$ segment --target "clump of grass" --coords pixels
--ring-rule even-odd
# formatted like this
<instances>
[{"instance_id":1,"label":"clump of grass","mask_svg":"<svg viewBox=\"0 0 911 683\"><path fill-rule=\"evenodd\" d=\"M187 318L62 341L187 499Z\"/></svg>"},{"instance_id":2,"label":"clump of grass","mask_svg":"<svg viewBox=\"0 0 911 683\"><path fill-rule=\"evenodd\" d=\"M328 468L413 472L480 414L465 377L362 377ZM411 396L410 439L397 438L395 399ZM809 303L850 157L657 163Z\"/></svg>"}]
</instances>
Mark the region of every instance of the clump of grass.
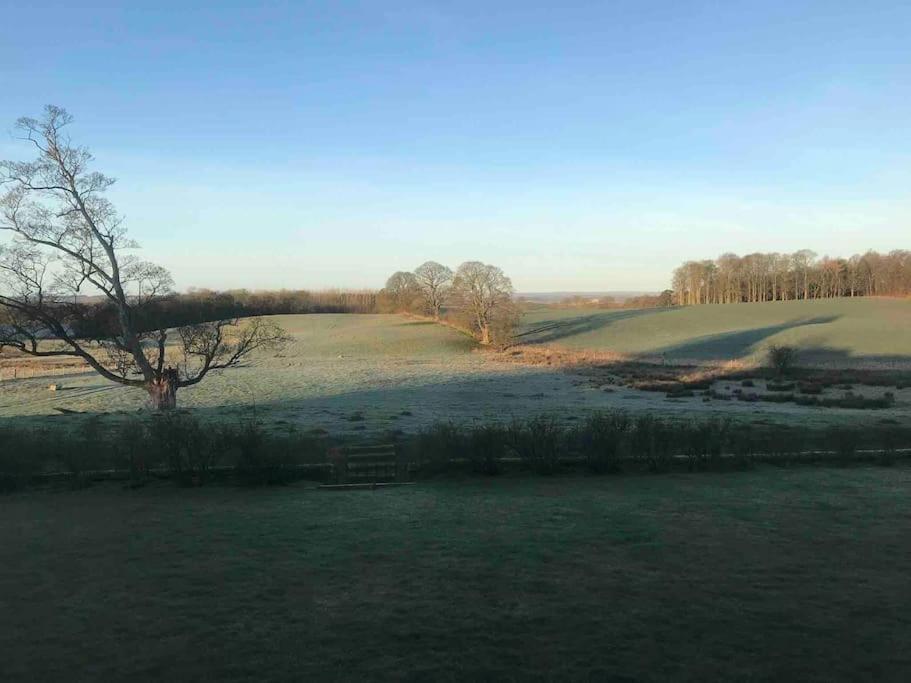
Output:
<instances>
[{"instance_id":1,"label":"clump of grass","mask_svg":"<svg viewBox=\"0 0 911 683\"><path fill-rule=\"evenodd\" d=\"M794 400L794 395L790 393L784 394L775 393L773 394L764 394L759 396L759 399L765 402L779 403L783 403L790 402Z\"/></svg>"},{"instance_id":2,"label":"clump of grass","mask_svg":"<svg viewBox=\"0 0 911 683\"><path fill-rule=\"evenodd\" d=\"M794 382L779 382L769 381L766 386L768 391L775 392L790 392L794 390L796 386Z\"/></svg>"},{"instance_id":3,"label":"clump of grass","mask_svg":"<svg viewBox=\"0 0 911 683\"><path fill-rule=\"evenodd\" d=\"M822 384L815 382L799 382L797 386L800 393L807 395L818 395L822 393L823 389Z\"/></svg>"}]
</instances>

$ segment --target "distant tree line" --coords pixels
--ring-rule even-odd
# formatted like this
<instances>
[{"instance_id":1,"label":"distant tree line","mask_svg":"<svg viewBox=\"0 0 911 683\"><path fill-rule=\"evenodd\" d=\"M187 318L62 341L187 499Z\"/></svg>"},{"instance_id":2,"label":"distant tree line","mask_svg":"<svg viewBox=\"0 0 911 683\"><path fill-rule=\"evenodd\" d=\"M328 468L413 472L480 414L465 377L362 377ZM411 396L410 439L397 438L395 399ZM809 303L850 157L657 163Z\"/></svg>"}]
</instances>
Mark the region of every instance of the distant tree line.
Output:
<instances>
[{"instance_id":1,"label":"distant tree line","mask_svg":"<svg viewBox=\"0 0 911 683\"><path fill-rule=\"evenodd\" d=\"M741 256L728 252L714 260L686 261L672 273L675 304L682 305L799 300L863 296L901 296L911 294L911 251L897 250L884 254L872 251L845 258L818 257L812 250L801 250L792 254L772 253L755 253Z\"/></svg>"},{"instance_id":2,"label":"distant tree line","mask_svg":"<svg viewBox=\"0 0 911 683\"><path fill-rule=\"evenodd\" d=\"M427 261L412 272L398 271L391 276L377 298L380 312L411 312L431 316L434 320L447 322L470 332L482 345L506 343L510 337L520 315L514 299L514 290L510 279L498 267L476 261L463 262L455 271L435 261Z\"/></svg>"},{"instance_id":3,"label":"distant tree line","mask_svg":"<svg viewBox=\"0 0 911 683\"><path fill-rule=\"evenodd\" d=\"M136 312L138 328L145 330L192 325L214 320L269 315L323 313L377 313L377 292L372 290L328 290L320 291L298 290L252 291L242 289L223 291L204 289L192 289L186 293L173 293L162 296ZM117 308L106 302L81 302L72 324L74 333L83 338L95 338L116 327L118 313Z\"/></svg>"},{"instance_id":4,"label":"distant tree line","mask_svg":"<svg viewBox=\"0 0 911 683\"><path fill-rule=\"evenodd\" d=\"M587 308L616 309L633 309L670 307L675 305L674 292L670 290L665 290L658 294L652 295L642 295L618 299L612 296L589 297L578 295L566 296L558 302L557 306L563 308Z\"/></svg>"}]
</instances>

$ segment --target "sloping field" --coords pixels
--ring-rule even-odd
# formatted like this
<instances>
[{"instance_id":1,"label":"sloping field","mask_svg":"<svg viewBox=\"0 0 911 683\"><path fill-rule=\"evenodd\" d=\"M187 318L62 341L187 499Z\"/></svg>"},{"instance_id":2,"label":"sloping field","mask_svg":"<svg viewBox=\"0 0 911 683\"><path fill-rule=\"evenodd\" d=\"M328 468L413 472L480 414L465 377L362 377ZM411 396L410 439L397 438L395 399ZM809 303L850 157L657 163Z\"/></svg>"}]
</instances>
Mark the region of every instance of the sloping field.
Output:
<instances>
[{"instance_id":1,"label":"sloping field","mask_svg":"<svg viewBox=\"0 0 911 683\"><path fill-rule=\"evenodd\" d=\"M792 345L801 349L801 362L821 365L885 367L911 365L911 300L907 299L851 299L698 306L666 309L613 310L585 309L538 309L530 311L523 320L522 340L570 349L602 350L676 362L694 362L761 359L768 345L775 343Z\"/></svg>"},{"instance_id":2,"label":"sloping field","mask_svg":"<svg viewBox=\"0 0 911 683\"><path fill-rule=\"evenodd\" d=\"M532 366L506 361L499 355L477 352L471 340L452 329L395 315L302 315L277 318L294 339L284 351L262 353L244 367L211 376L199 385L179 391L178 403L206 420L233 421L254 416L271 430L325 430L336 437L372 437L394 429L412 432L440 420L461 423L501 421L548 414L575 421L596 410L619 409L685 417L709 412L738 419L824 425L847 420L870 423L885 419L904 424L910 420L911 387L895 389L896 405L886 410L820 410L784 403L703 402L699 397L686 401L667 400L663 392L645 392L623 386L604 386L596 380L546 365ZM128 416L147 410L145 392L109 383L93 373L52 377L63 386L59 391L48 391L48 377L0 381L0 419L24 420L37 426L71 430L86 415ZM598 331L602 340L610 340L614 330L626 331L626 349L634 348L631 324L686 319L691 315L717 315L722 309L649 312L591 313L607 323ZM599 338L595 331L582 332L564 338L571 344ZM679 327L653 332L687 338ZM640 329L636 338L647 344L651 335ZM747 313L754 307L743 305L740 310Z\"/></svg>"}]
</instances>

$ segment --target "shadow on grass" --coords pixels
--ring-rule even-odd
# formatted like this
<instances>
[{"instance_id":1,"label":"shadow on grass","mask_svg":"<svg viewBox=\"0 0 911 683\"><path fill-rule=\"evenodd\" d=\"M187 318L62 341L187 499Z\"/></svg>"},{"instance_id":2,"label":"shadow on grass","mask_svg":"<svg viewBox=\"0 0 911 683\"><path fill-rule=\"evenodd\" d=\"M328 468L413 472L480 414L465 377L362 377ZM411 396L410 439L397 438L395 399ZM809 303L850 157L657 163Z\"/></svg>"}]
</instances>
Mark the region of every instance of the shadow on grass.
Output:
<instances>
[{"instance_id":1,"label":"shadow on grass","mask_svg":"<svg viewBox=\"0 0 911 683\"><path fill-rule=\"evenodd\" d=\"M546 344L577 335L596 331L610 326L624 320L673 311L673 308L654 308L652 309L637 309L622 311L610 310L592 314L576 316L572 318L543 321L536 327L522 332L516 335L516 339L519 343L538 344Z\"/></svg>"},{"instance_id":2,"label":"shadow on grass","mask_svg":"<svg viewBox=\"0 0 911 683\"><path fill-rule=\"evenodd\" d=\"M699 360L724 360L741 358L757 351L763 342L773 336L785 331L808 326L828 324L837 320L839 316L822 316L808 319L797 319L780 324L733 332L708 335L658 349L655 353L674 358L681 358Z\"/></svg>"},{"instance_id":3,"label":"shadow on grass","mask_svg":"<svg viewBox=\"0 0 911 683\"><path fill-rule=\"evenodd\" d=\"M202 419L233 423L256 416L272 429L323 429L353 437L366 437L387 430L413 432L434 422L479 423L548 414L571 420L580 419L592 411L618 409L683 417L709 413L749 419L756 406L739 402L705 405L701 399L665 401L663 393L608 390L601 387L600 375L585 374L590 368L580 366L577 372L546 366L513 368L512 370L448 376L427 375L399 383L382 378L366 379L342 392L279 394L274 401L262 400L258 396L221 398L217 394L201 393L197 399L190 389L179 393L180 404ZM87 386L73 387L65 402L53 402L51 392L37 397L46 413L0 418L0 423L26 423L34 427L66 430L90 415L134 417L146 403L142 389L125 389L99 380ZM773 326L693 340L671 348L669 352L677 356L724 357L744 353L780 331L802 326L823 324L835 318L811 318ZM816 347L801 349L801 359L847 368L871 367L874 375L907 385L911 356L852 356L844 351ZM136 399L105 404L90 399L95 393L115 390L135 392ZM763 405L763 411L787 421L797 420L794 406ZM650 379L650 370L672 371L655 365L643 366L628 377ZM242 376L260 372L252 365L236 376L239 387L245 382ZM800 410L801 416L813 413L837 416L841 411ZM58 407L79 411L78 415L52 413ZM614 372L612 365L599 360L601 371ZM15 400L15 387L9 384L7 398ZM352 420L350 416L360 413L365 419ZM87 409L103 408L96 412L81 412ZM844 381L864 382L863 377Z\"/></svg>"}]
</instances>

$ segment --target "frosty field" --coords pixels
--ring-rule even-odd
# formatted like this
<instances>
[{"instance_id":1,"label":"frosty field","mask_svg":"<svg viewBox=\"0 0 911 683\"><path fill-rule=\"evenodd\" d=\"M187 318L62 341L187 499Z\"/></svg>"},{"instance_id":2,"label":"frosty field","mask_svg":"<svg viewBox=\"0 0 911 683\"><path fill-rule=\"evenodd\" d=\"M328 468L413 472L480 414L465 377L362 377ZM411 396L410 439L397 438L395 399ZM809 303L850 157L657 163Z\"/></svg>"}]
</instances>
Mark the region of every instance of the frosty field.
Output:
<instances>
[{"instance_id":1,"label":"frosty field","mask_svg":"<svg viewBox=\"0 0 911 683\"><path fill-rule=\"evenodd\" d=\"M681 416L710 413L761 422L782 422L823 425L842 421L909 423L911 388L894 389L896 404L884 410L822 409L782 404L669 400L660 392L646 392L620 386L607 387L571 370L509 362L501 355L479 352L469 338L449 328L396 315L329 315L279 316L294 341L280 353L262 353L245 367L207 378L202 384L179 392L179 405L209 419L233 420L254 415L270 429L324 430L336 436L366 437L392 430L412 432L436 421L473 422L552 414L567 420L581 419L591 411L616 408ZM781 328L775 335L813 334L831 353L906 363L911 347L906 341L911 303L898 301L812 302L777 306L778 324L769 323L771 306L707 307L661 311L589 312L550 310L548 320L539 312L529 313L526 330L549 325L563 333L558 339L543 331L527 337L548 345L581 348L587 345L629 353L638 348L645 357L678 347L686 355L698 348L714 348L713 337L725 339L724 351L748 358L770 337L769 328ZM48 377L0 381L0 419L66 428L85 414L128 415L147 409L143 391L112 384L90 373L53 377L64 386L59 392L48 391ZM787 322L801 312L806 317L834 316L841 311L837 320L788 326ZM844 318L867 327L847 331L840 323ZM575 320L588 316L587 329ZM739 324L740 332L721 331Z\"/></svg>"},{"instance_id":2,"label":"frosty field","mask_svg":"<svg viewBox=\"0 0 911 683\"><path fill-rule=\"evenodd\" d=\"M911 299L881 298L857 298L739 304L624 310L542 308L531 311L524 317L521 339L531 343L542 343L574 350L599 349L679 363L738 360L761 361L768 345L774 343L800 347L802 363L835 367L885 367L908 368L911 363Z\"/></svg>"}]
</instances>

